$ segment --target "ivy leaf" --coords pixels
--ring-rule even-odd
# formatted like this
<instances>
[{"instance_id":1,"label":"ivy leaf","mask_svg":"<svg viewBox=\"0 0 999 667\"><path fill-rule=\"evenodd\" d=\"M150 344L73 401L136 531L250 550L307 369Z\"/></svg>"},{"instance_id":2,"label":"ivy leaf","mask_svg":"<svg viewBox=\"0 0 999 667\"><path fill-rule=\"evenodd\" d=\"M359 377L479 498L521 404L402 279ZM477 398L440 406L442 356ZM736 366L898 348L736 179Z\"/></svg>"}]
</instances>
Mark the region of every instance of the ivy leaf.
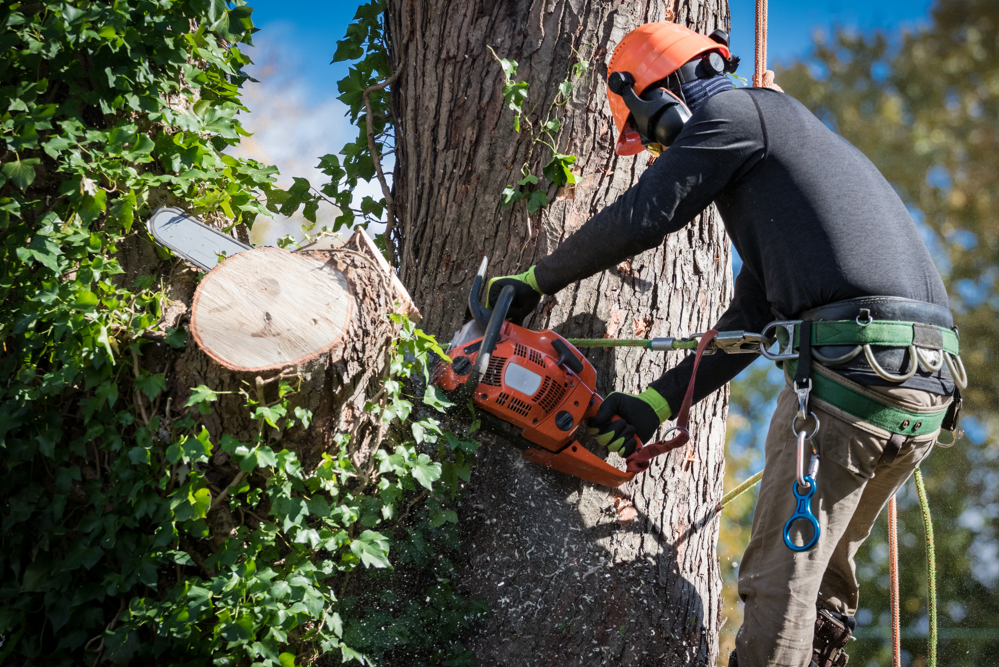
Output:
<instances>
[{"instance_id":1,"label":"ivy leaf","mask_svg":"<svg viewBox=\"0 0 999 667\"><path fill-rule=\"evenodd\" d=\"M383 534L370 530L366 530L351 543L350 548L366 567L372 567L380 569L393 567L388 559L389 547L389 540Z\"/></svg>"},{"instance_id":2,"label":"ivy leaf","mask_svg":"<svg viewBox=\"0 0 999 667\"><path fill-rule=\"evenodd\" d=\"M305 408L299 406L295 408L294 413L296 417L300 420L303 428L308 429L311 422L312 416L312 412Z\"/></svg>"},{"instance_id":3,"label":"ivy leaf","mask_svg":"<svg viewBox=\"0 0 999 667\"><path fill-rule=\"evenodd\" d=\"M206 401L209 402L213 402L217 400L219 393L209 388L205 385L201 384L191 390L191 395L185 405L186 408Z\"/></svg>"},{"instance_id":4,"label":"ivy leaf","mask_svg":"<svg viewBox=\"0 0 999 667\"><path fill-rule=\"evenodd\" d=\"M515 189L511 186L507 186L502 192L502 206L509 206L515 203L521 199L521 192Z\"/></svg>"},{"instance_id":5,"label":"ivy leaf","mask_svg":"<svg viewBox=\"0 0 999 667\"><path fill-rule=\"evenodd\" d=\"M558 91L559 89L559 94L562 98L567 100L570 96L573 88L572 84L568 81L564 81L559 84Z\"/></svg>"},{"instance_id":6,"label":"ivy leaf","mask_svg":"<svg viewBox=\"0 0 999 667\"><path fill-rule=\"evenodd\" d=\"M576 160L576 156L556 153L543 169L543 175L556 185L560 187L569 184L573 184L577 182L576 176L571 169Z\"/></svg>"},{"instance_id":7,"label":"ivy leaf","mask_svg":"<svg viewBox=\"0 0 999 667\"><path fill-rule=\"evenodd\" d=\"M508 80L516 76L518 65L517 61L510 59L498 59L503 70L505 78Z\"/></svg>"},{"instance_id":8,"label":"ivy leaf","mask_svg":"<svg viewBox=\"0 0 999 667\"><path fill-rule=\"evenodd\" d=\"M177 349L183 348L186 344L186 330L182 327L170 328L167 329L167 335L165 340L170 347Z\"/></svg>"},{"instance_id":9,"label":"ivy leaf","mask_svg":"<svg viewBox=\"0 0 999 667\"><path fill-rule=\"evenodd\" d=\"M276 429L278 421L287 414L287 409L284 405L279 404L267 407L262 406L257 408L252 415L254 419L264 419L268 425Z\"/></svg>"},{"instance_id":10,"label":"ivy leaf","mask_svg":"<svg viewBox=\"0 0 999 667\"><path fill-rule=\"evenodd\" d=\"M96 309L97 305L99 304L99 300L96 294L89 290L84 289L77 292L73 305L75 309L85 312L90 312Z\"/></svg>"},{"instance_id":11,"label":"ivy leaf","mask_svg":"<svg viewBox=\"0 0 999 667\"><path fill-rule=\"evenodd\" d=\"M440 478L442 470L440 464L432 461L427 454L420 454L416 461L410 462L413 477L423 486L428 490L432 490L432 484Z\"/></svg>"},{"instance_id":12,"label":"ivy leaf","mask_svg":"<svg viewBox=\"0 0 999 667\"><path fill-rule=\"evenodd\" d=\"M278 657L278 661L281 667L295 667L295 655L287 652L283 652Z\"/></svg>"},{"instance_id":13,"label":"ivy leaf","mask_svg":"<svg viewBox=\"0 0 999 667\"><path fill-rule=\"evenodd\" d=\"M548 205L547 197L545 191L537 190L532 193L527 205L528 213L532 215L542 208Z\"/></svg>"},{"instance_id":14,"label":"ivy leaf","mask_svg":"<svg viewBox=\"0 0 999 667\"><path fill-rule=\"evenodd\" d=\"M518 114L522 113L522 107L527 98L529 85L527 82L509 82L502 88L502 94L507 107Z\"/></svg>"},{"instance_id":15,"label":"ivy leaf","mask_svg":"<svg viewBox=\"0 0 999 667\"><path fill-rule=\"evenodd\" d=\"M164 374L148 374L142 373L135 381L136 389L142 392L152 401L161 393L166 389Z\"/></svg>"},{"instance_id":16,"label":"ivy leaf","mask_svg":"<svg viewBox=\"0 0 999 667\"><path fill-rule=\"evenodd\" d=\"M190 500L194 509L194 518L199 519L206 517L211 505L211 495L208 488L202 488L190 495Z\"/></svg>"},{"instance_id":17,"label":"ivy leaf","mask_svg":"<svg viewBox=\"0 0 999 667\"><path fill-rule=\"evenodd\" d=\"M517 184L521 186L530 185L535 185L539 183L538 177L528 172Z\"/></svg>"}]
</instances>

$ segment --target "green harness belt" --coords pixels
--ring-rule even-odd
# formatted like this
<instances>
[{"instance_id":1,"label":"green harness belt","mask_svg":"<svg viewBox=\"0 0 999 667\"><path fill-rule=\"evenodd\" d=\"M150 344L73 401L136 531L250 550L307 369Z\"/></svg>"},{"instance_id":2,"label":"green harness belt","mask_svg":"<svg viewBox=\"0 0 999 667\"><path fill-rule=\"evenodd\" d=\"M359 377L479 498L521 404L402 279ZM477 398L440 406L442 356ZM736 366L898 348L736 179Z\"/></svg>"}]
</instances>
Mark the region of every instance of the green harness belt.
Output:
<instances>
[{"instance_id":1,"label":"green harness belt","mask_svg":"<svg viewBox=\"0 0 999 667\"><path fill-rule=\"evenodd\" d=\"M914 346L956 355L960 354L958 339L956 332L940 327L913 322L874 320L865 325L852 320L812 321L810 340L812 346L833 346L866 345L897 347ZM812 396L838 408L870 424L888 431L909 437L931 434L939 430L948 412L948 408L929 413L910 412L877 400L852 388L844 377L841 381L822 373L812 373ZM797 371L798 360L786 360L786 370L793 379ZM800 328L794 328L794 349L799 350ZM782 329L778 331L778 341L786 345L788 335Z\"/></svg>"}]
</instances>

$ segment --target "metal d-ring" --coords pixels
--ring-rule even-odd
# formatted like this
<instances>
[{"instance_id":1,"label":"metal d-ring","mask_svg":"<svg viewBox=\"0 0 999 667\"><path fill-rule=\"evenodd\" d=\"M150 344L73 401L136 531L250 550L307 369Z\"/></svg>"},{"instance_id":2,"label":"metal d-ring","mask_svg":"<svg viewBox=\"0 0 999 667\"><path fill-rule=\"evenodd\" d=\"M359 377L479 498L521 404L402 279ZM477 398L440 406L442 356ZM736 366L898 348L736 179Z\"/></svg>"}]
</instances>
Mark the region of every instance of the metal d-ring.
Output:
<instances>
[{"instance_id":1,"label":"metal d-ring","mask_svg":"<svg viewBox=\"0 0 999 667\"><path fill-rule=\"evenodd\" d=\"M876 360L870 345L866 343L863 347L867 361L871 367L879 376L888 381L895 383L901 383L911 378L915 374L918 367L918 361L916 355L915 346L909 345L910 362L910 366L907 372L901 375L895 375L884 370Z\"/></svg>"},{"instance_id":2,"label":"metal d-ring","mask_svg":"<svg viewBox=\"0 0 999 667\"><path fill-rule=\"evenodd\" d=\"M941 350L929 350L916 347L916 354L920 367L924 372L931 373L935 373L940 370L944 362L944 356L945 352ZM935 352L939 354L936 361L932 364L929 360L929 356L930 352Z\"/></svg>"},{"instance_id":3,"label":"metal d-ring","mask_svg":"<svg viewBox=\"0 0 999 667\"><path fill-rule=\"evenodd\" d=\"M867 318L866 322L861 322L859 313L856 318L856 322L859 326L864 327L868 326L874 322L874 318L871 316L870 312L865 310L867 313Z\"/></svg>"},{"instance_id":4,"label":"metal d-ring","mask_svg":"<svg viewBox=\"0 0 999 667\"><path fill-rule=\"evenodd\" d=\"M963 362L958 355L952 355L946 352L943 352L944 359L948 366L951 376L958 388L962 389L966 389L968 385L968 376Z\"/></svg>"},{"instance_id":5,"label":"metal d-ring","mask_svg":"<svg viewBox=\"0 0 999 667\"><path fill-rule=\"evenodd\" d=\"M663 435L662 440L667 442L669 434L675 431L680 431L689 437L689 431L687 428L679 426L670 427Z\"/></svg>"},{"instance_id":6,"label":"metal d-ring","mask_svg":"<svg viewBox=\"0 0 999 667\"><path fill-rule=\"evenodd\" d=\"M863 345L857 345L854 349L839 357L828 357L819 352L816 348L812 347L811 352L812 356L821 363L828 365L837 365L846 363L854 359L863 349Z\"/></svg>"}]
</instances>

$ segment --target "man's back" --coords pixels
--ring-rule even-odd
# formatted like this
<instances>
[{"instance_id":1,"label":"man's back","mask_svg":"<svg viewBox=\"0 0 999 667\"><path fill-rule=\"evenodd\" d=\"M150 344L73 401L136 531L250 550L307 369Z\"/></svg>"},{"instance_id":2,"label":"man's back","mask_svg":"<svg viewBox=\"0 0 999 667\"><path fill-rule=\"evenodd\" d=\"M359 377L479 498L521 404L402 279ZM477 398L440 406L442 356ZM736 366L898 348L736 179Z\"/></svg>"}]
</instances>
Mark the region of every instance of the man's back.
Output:
<instances>
[{"instance_id":1,"label":"man's back","mask_svg":"<svg viewBox=\"0 0 999 667\"><path fill-rule=\"evenodd\" d=\"M813 114L790 96L767 89L740 89L713 96L692 120L692 124L719 119L729 125L730 141L756 146L715 201L744 263L764 287L768 299L777 311L789 316L826 303L870 295L896 296L948 306L945 289L916 226L899 197L872 163L863 154L820 122ZM747 155L744 147L737 154Z\"/></svg>"}]
</instances>

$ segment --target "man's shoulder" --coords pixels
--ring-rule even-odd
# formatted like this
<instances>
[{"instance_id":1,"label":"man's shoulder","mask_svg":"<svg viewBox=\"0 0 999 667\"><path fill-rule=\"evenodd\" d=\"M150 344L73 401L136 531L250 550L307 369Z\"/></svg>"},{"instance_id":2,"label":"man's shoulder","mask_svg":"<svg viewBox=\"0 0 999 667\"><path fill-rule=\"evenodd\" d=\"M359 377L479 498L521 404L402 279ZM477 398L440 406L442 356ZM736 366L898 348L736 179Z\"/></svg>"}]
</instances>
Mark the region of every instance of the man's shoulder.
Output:
<instances>
[{"instance_id":1,"label":"man's shoulder","mask_svg":"<svg viewBox=\"0 0 999 667\"><path fill-rule=\"evenodd\" d=\"M694 115L700 114L708 117L734 119L745 117L749 119L756 118L759 112L753 100L753 89L741 88L734 88L717 93L704 102Z\"/></svg>"},{"instance_id":2,"label":"man's shoulder","mask_svg":"<svg viewBox=\"0 0 999 667\"><path fill-rule=\"evenodd\" d=\"M751 87L741 87L723 91L712 96L705 102L702 108L714 114L722 114L726 112L751 112L755 114L760 113L763 107L780 106L800 106L799 101L787 94L770 89Z\"/></svg>"}]
</instances>

